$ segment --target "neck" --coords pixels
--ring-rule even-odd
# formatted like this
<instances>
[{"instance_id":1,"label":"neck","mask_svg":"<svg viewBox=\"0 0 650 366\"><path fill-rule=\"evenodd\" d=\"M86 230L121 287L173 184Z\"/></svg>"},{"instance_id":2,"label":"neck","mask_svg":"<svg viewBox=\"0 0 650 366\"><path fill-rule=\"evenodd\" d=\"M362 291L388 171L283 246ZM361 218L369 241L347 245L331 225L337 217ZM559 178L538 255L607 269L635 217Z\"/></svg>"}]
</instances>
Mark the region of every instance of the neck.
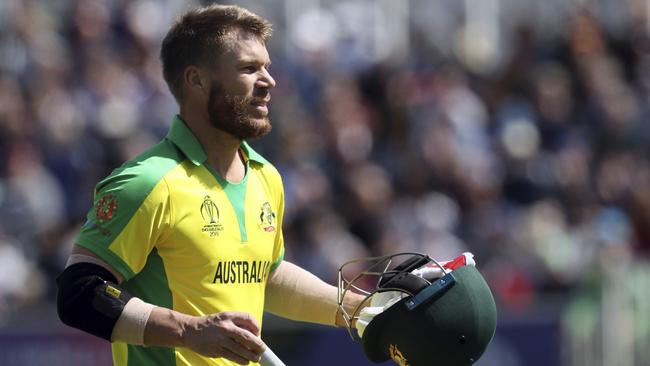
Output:
<instances>
[{"instance_id":1,"label":"neck","mask_svg":"<svg viewBox=\"0 0 650 366\"><path fill-rule=\"evenodd\" d=\"M239 149L241 144L241 140L223 131L212 126L207 118L201 118L185 111L181 110L181 117L192 131L201 145L207 157L207 163L220 174L223 178L232 183L237 183L244 179L246 170L243 158L239 153Z\"/></svg>"}]
</instances>

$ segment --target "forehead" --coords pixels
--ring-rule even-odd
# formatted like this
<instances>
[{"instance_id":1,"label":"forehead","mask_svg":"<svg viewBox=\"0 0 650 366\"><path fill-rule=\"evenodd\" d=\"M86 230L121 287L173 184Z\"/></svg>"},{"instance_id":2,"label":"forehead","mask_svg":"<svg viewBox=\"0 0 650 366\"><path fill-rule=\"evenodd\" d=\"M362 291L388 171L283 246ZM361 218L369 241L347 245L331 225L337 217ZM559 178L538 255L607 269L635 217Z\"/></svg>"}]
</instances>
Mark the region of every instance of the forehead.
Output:
<instances>
[{"instance_id":1,"label":"forehead","mask_svg":"<svg viewBox=\"0 0 650 366\"><path fill-rule=\"evenodd\" d=\"M261 38L251 33L239 30L233 32L229 40L230 44L221 56L221 61L226 63L231 62L238 62L251 61L265 63L270 63L270 58L266 46Z\"/></svg>"}]
</instances>

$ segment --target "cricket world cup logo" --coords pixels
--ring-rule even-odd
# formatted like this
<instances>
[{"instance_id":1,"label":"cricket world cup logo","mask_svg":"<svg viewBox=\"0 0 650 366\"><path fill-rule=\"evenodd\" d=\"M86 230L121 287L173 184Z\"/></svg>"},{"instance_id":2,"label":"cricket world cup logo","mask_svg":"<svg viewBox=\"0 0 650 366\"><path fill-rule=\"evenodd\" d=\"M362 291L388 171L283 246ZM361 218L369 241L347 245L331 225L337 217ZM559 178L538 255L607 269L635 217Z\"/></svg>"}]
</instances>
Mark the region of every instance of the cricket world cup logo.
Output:
<instances>
[{"instance_id":1,"label":"cricket world cup logo","mask_svg":"<svg viewBox=\"0 0 650 366\"><path fill-rule=\"evenodd\" d=\"M219 222L219 210L217 206L208 195L206 195L200 207L200 211L202 218L206 224L203 226L202 231L207 234L211 237L217 236L223 229L222 225Z\"/></svg>"}]
</instances>

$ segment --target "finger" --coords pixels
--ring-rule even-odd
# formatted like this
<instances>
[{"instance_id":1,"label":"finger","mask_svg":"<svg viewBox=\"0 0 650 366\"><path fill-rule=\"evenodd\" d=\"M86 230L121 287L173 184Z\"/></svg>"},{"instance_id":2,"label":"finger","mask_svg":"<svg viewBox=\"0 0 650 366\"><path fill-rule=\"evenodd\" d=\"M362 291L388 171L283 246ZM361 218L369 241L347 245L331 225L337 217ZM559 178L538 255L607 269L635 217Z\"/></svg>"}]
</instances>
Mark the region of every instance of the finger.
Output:
<instances>
[{"instance_id":1,"label":"finger","mask_svg":"<svg viewBox=\"0 0 650 366\"><path fill-rule=\"evenodd\" d=\"M220 357L228 359L241 365L248 365L250 361L244 358L225 348L223 348Z\"/></svg>"},{"instance_id":2,"label":"finger","mask_svg":"<svg viewBox=\"0 0 650 366\"><path fill-rule=\"evenodd\" d=\"M235 328L230 332L231 338L239 344L245 347L259 356L263 353L266 348L266 346L261 339L253 334L247 330L242 328Z\"/></svg>"},{"instance_id":3,"label":"finger","mask_svg":"<svg viewBox=\"0 0 650 366\"><path fill-rule=\"evenodd\" d=\"M233 323L240 327L246 329L255 335L259 337L261 329L259 322L253 317L247 313L233 313L234 316L232 318Z\"/></svg>"},{"instance_id":4,"label":"finger","mask_svg":"<svg viewBox=\"0 0 650 366\"><path fill-rule=\"evenodd\" d=\"M262 354L257 354L236 341L236 340L228 338L222 343L222 347L243 358L249 361L254 362L258 362Z\"/></svg>"}]
</instances>

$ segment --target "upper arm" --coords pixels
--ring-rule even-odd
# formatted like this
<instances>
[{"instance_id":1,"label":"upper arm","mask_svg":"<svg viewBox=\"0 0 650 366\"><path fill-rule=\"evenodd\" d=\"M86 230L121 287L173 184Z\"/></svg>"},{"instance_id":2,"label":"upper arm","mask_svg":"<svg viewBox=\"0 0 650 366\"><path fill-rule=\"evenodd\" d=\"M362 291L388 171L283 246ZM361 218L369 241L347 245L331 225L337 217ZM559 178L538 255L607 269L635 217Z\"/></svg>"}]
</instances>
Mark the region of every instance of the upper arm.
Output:
<instances>
[{"instance_id":1,"label":"upper arm","mask_svg":"<svg viewBox=\"0 0 650 366\"><path fill-rule=\"evenodd\" d=\"M119 288L114 282L120 282L122 278L116 278L116 271L91 252L85 250L79 246L75 246L65 269L56 279L58 289L57 296L57 314L63 323L110 341L115 324L120 317L123 309L132 297L129 293Z\"/></svg>"},{"instance_id":2,"label":"upper arm","mask_svg":"<svg viewBox=\"0 0 650 366\"><path fill-rule=\"evenodd\" d=\"M78 263L92 263L100 266L108 271L115 276L119 283L123 282L123 278L120 273L94 253L87 249L77 245L74 245L68 260L65 267Z\"/></svg>"}]
</instances>

